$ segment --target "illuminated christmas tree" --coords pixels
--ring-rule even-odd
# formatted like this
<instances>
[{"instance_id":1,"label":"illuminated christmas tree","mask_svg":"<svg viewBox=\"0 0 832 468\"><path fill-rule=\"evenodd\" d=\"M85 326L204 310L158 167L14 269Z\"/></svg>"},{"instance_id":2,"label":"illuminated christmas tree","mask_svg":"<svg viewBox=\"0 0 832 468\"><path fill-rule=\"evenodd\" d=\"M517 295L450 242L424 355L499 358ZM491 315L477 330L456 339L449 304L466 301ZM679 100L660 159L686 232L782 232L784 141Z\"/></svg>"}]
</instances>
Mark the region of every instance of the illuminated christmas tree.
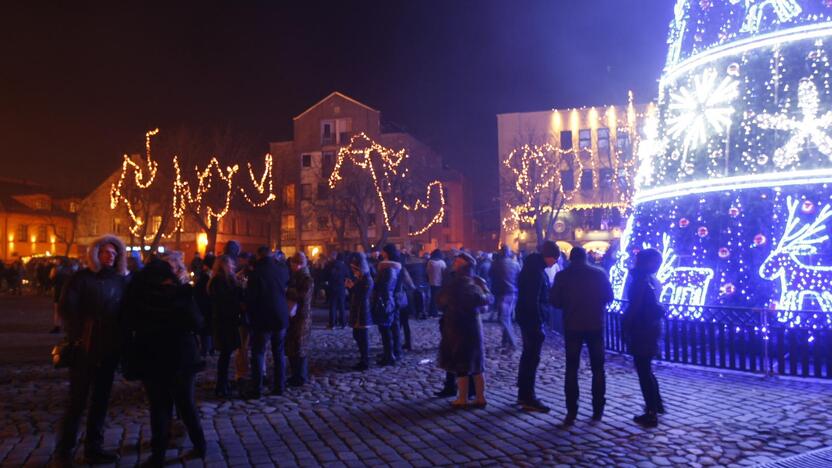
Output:
<instances>
[{"instance_id":1,"label":"illuminated christmas tree","mask_svg":"<svg viewBox=\"0 0 832 468\"><path fill-rule=\"evenodd\" d=\"M711 321L700 306L715 305L777 308L780 321L794 325L827 326L829 321L811 310L832 311L832 242L829 237L832 194L832 102L829 55L832 48L832 2L825 0L678 0L670 27L667 63L659 85L658 114L640 149L633 212L613 274L617 297L624 297L627 265L639 249L653 246L666 254L660 275L662 301L675 305L668 308L671 316Z\"/></svg>"}]
</instances>

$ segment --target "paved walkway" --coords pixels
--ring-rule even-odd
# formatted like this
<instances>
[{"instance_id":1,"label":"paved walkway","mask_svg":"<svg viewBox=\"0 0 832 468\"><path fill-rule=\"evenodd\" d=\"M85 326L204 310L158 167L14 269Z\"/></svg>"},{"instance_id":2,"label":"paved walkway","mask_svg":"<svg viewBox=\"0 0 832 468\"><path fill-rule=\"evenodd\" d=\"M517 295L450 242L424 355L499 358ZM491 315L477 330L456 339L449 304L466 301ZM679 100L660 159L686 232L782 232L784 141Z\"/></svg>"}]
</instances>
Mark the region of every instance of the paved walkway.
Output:
<instances>
[{"instance_id":1,"label":"paved walkway","mask_svg":"<svg viewBox=\"0 0 832 468\"><path fill-rule=\"evenodd\" d=\"M208 466L368 466L504 465L525 466L669 466L754 465L832 445L832 386L822 383L773 379L659 365L657 372L668 412L657 429L642 429L629 419L640 410L641 396L631 364L625 357L610 355L607 363L608 405L603 422L590 422L588 359L585 355L581 373L582 405L577 423L568 429L558 425L564 414L562 344L556 336L548 341L541 364L538 394L555 409L548 415L523 413L514 406L516 391L514 384L519 352L509 356L499 354L499 328L494 324L486 324L488 409L452 411L447 400L432 398L444 375L434 366L438 329L435 321L414 321L414 349L399 366L354 373L355 351L350 331L315 328L311 383L302 389L291 389L284 397L265 397L260 401L218 400L212 396L213 373L201 373L197 393L209 445ZM47 300L0 298L0 465L5 466L41 466L49 461L54 442L53 428L59 418L68 389L65 371L54 371L47 363L49 316ZM148 456L149 422L144 396L139 384L116 380L104 444L121 452L121 466L132 466ZM175 465L190 443L182 436L167 457ZM373 354L378 349L378 334L372 334ZM189 461L186 466L201 465L202 461Z\"/></svg>"}]
</instances>

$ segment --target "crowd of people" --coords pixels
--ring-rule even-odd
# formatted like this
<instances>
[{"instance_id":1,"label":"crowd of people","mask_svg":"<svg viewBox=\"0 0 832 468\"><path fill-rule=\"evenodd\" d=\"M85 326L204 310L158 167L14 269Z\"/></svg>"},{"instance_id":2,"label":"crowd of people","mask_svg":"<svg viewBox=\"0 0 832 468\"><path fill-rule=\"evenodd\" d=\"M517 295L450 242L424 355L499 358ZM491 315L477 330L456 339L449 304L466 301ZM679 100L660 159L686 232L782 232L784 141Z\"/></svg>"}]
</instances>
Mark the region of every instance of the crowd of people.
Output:
<instances>
[{"instance_id":1,"label":"crowd of people","mask_svg":"<svg viewBox=\"0 0 832 468\"><path fill-rule=\"evenodd\" d=\"M56 284L56 310L74 352L70 364L70 399L62 421L54 458L57 465L71 465L81 418L89 400L84 455L88 463L114 462L119 456L102 448L104 421L115 373L119 368L126 379L142 381L148 398L152 432L150 466L163 465L174 407L194 446L192 457L205 457L206 444L195 402L195 375L206 368L207 356L216 355L215 395L220 398L260 399L265 391L275 396L308 383L313 304L329 308L329 328L350 326L356 347L355 372L371 368L369 328L377 327L382 349L374 365L395 366L412 346L409 318L439 317L438 366L447 373L437 397L453 397L452 408L483 408L487 406L485 346L482 321L488 318L501 324L503 352L507 355L522 346L517 375L518 404L524 411L551 411L535 394L535 380L547 331L556 330L564 336L566 361L565 382L566 413L563 424L572 424L578 416L578 371L583 344L588 347L592 377L592 420L602 419L605 405L604 313L613 296L606 272L590 264L586 250L575 246L567 259L553 241L546 241L535 253L516 255L507 246L494 253L435 250L424 258L412 257L388 243L378 252L341 252L311 264L301 251L288 258L263 246L252 255L242 252L237 241L228 242L219 256L195 257L187 267L181 251L150 257L144 265L129 255L119 238L105 235L90 248L86 267L76 272L67 269ZM658 284L655 275L661 263L661 253L647 248L638 253L628 291L629 306L623 315L624 336L629 339L645 403L645 411L634 418L635 422L653 428L664 408L652 367L664 312L657 299ZM268 372L266 354L270 349L272 370ZM520 341L515 334L515 321L520 330Z\"/></svg>"}]
</instances>

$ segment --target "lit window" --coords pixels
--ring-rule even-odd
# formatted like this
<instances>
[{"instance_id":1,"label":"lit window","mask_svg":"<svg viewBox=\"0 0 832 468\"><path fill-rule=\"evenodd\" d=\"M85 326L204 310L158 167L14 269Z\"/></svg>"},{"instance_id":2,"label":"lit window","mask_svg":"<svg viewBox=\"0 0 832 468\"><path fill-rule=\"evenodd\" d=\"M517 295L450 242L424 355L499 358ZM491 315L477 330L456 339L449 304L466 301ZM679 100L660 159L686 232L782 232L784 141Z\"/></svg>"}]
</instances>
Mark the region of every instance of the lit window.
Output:
<instances>
[{"instance_id":1,"label":"lit window","mask_svg":"<svg viewBox=\"0 0 832 468\"><path fill-rule=\"evenodd\" d=\"M583 129L579 131L579 149L583 150L591 148L591 130L587 129Z\"/></svg>"},{"instance_id":2,"label":"lit window","mask_svg":"<svg viewBox=\"0 0 832 468\"><path fill-rule=\"evenodd\" d=\"M311 167L312 165L312 155L310 154L303 154L302 157L302 167Z\"/></svg>"}]
</instances>

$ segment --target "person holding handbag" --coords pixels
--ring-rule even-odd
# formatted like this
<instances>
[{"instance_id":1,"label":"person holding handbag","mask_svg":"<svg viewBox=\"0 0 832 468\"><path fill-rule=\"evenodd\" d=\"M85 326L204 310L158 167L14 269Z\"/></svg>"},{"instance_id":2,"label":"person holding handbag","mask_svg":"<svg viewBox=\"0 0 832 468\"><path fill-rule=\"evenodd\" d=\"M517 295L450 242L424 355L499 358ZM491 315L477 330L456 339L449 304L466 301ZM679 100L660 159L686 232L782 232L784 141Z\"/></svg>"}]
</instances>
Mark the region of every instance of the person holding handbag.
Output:
<instances>
[{"instance_id":1,"label":"person holding handbag","mask_svg":"<svg viewBox=\"0 0 832 468\"><path fill-rule=\"evenodd\" d=\"M631 280L627 293L629 304L622 318L622 329L625 341L633 358L645 404L645 413L633 418L636 423L648 427L655 427L659 424L657 414L665 412L657 380L652 371L652 360L658 353L658 343L661 333L661 321L666 313L658 298L661 286L655 276L662 263L661 253L654 249L643 249L636 254L635 265L631 272Z\"/></svg>"},{"instance_id":2,"label":"person holding handbag","mask_svg":"<svg viewBox=\"0 0 832 468\"><path fill-rule=\"evenodd\" d=\"M88 267L71 276L60 297L58 308L71 347L68 364L70 375L69 402L63 417L58 438L53 466L71 466L81 419L89 397L90 405L87 417L84 455L87 463L112 463L120 459L116 453L104 451L102 445L105 420L114 377L120 358L121 348L119 323L123 294L128 282L125 247L119 238L112 236L104 236L95 241L89 250Z\"/></svg>"}]
</instances>

